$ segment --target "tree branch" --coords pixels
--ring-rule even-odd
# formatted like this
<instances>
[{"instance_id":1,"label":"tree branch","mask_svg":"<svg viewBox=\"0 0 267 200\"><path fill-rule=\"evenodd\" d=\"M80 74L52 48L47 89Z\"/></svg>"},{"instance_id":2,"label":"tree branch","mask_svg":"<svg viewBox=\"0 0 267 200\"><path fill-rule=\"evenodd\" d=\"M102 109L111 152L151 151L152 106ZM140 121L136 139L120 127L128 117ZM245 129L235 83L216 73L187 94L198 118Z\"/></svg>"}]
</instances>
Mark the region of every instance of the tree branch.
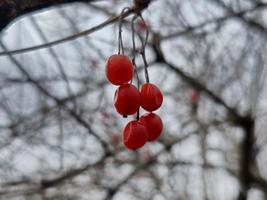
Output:
<instances>
[{"instance_id":1,"label":"tree branch","mask_svg":"<svg viewBox=\"0 0 267 200\"><path fill-rule=\"evenodd\" d=\"M5 51L1 52L0 51L0 56L5 55L11 55L23 53L41 49L49 47L60 44L65 42L74 40L83 36L88 35L101 29L117 21L121 18L125 18L131 14L138 11L138 10L133 9L129 9L129 10L121 14L108 19L101 23L91 28L66 37L56 40L42 44L21 49L8 51L7 48Z\"/></svg>"},{"instance_id":2,"label":"tree branch","mask_svg":"<svg viewBox=\"0 0 267 200\"><path fill-rule=\"evenodd\" d=\"M96 0L1 0L0 3L0 32L5 28L15 19L19 17L32 12L37 11L54 6L70 3L80 2L84 2L89 3L89 2L98 1Z\"/></svg>"}]
</instances>

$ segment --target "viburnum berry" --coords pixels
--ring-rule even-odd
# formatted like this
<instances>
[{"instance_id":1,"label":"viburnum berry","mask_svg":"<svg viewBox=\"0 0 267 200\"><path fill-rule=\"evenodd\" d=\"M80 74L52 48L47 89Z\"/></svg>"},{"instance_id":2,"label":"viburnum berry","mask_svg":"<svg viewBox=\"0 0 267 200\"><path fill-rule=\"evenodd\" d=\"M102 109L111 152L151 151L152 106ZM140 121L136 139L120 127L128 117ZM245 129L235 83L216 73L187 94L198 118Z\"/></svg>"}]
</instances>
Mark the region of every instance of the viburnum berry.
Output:
<instances>
[{"instance_id":1,"label":"viburnum berry","mask_svg":"<svg viewBox=\"0 0 267 200\"><path fill-rule=\"evenodd\" d=\"M140 94L138 90L134 85L130 84L125 84L123 85L122 85L116 90L114 98L114 104L117 111L119 113L124 116L131 115L136 113L140 106Z\"/></svg>"},{"instance_id":2,"label":"viburnum berry","mask_svg":"<svg viewBox=\"0 0 267 200\"><path fill-rule=\"evenodd\" d=\"M106 76L107 78L112 84L117 85L121 85L130 81L133 77L134 72L133 65L131 61L127 56L118 54L113 54L115 55L110 56L107 62L106 67Z\"/></svg>"},{"instance_id":3,"label":"viburnum berry","mask_svg":"<svg viewBox=\"0 0 267 200\"><path fill-rule=\"evenodd\" d=\"M148 141L153 141L157 140L160 136L162 132L163 128L163 124L161 119L157 114L153 113L148 113L144 115L138 120L146 126L148 135Z\"/></svg>"},{"instance_id":4,"label":"viburnum berry","mask_svg":"<svg viewBox=\"0 0 267 200\"><path fill-rule=\"evenodd\" d=\"M200 98L200 92L196 90L192 90L190 94L190 103L193 104L197 104Z\"/></svg>"},{"instance_id":5,"label":"viburnum berry","mask_svg":"<svg viewBox=\"0 0 267 200\"><path fill-rule=\"evenodd\" d=\"M140 95L141 97L141 107L150 112L157 110L162 104L163 100L163 96L160 90L156 85L150 83L146 83L142 86Z\"/></svg>"},{"instance_id":6,"label":"viburnum berry","mask_svg":"<svg viewBox=\"0 0 267 200\"><path fill-rule=\"evenodd\" d=\"M140 33L141 32L147 31L148 27L148 26L145 21L141 20L139 20L137 24L137 30L136 31Z\"/></svg>"},{"instance_id":7,"label":"viburnum berry","mask_svg":"<svg viewBox=\"0 0 267 200\"><path fill-rule=\"evenodd\" d=\"M123 134L123 140L124 144L128 149L135 150L144 146L147 141L147 130L144 124L143 124L136 120L129 122L124 129Z\"/></svg>"},{"instance_id":8,"label":"viburnum berry","mask_svg":"<svg viewBox=\"0 0 267 200\"><path fill-rule=\"evenodd\" d=\"M110 139L110 141L112 145L115 149L117 149L119 145L121 137L120 138L119 134L115 133L112 133Z\"/></svg>"}]
</instances>

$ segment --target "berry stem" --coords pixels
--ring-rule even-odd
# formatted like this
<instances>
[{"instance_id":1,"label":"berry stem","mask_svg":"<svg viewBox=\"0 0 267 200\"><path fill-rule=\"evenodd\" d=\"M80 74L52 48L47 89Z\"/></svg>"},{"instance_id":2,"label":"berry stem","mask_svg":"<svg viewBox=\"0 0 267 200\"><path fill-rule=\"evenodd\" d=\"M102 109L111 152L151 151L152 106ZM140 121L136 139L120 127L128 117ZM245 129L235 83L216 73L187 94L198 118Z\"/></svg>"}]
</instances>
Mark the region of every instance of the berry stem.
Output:
<instances>
[{"instance_id":1,"label":"berry stem","mask_svg":"<svg viewBox=\"0 0 267 200\"><path fill-rule=\"evenodd\" d=\"M131 24L132 34L132 38L133 54L132 62L133 64L135 73L137 81L137 88L139 91L140 85L140 81L138 73L136 64L135 59L136 48L135 39L135 34L134 21L137 19L138 15L135 15L132 19ZM138 108L137 113L136 119L138 120L139 118L140 112L140 108Z\"/></svg>"},{"instance_id":2,"label":"berry stem","mask_svg":"<svg viewBox=\"0 0 267 200\"><path fill-rule=\"evenodd\" d=\"M134 22L138 16L136 15L135 14L131 21L132 36L132 40L133 52L132 50L133 54L133 60L135 60L136 47L135 40L135 31Z\"/></svg>"},{"instance_id":3,"label":"berry stem","mask_svg":"<svg viewBox=\"0 0 267 200\"><path fill-rule=\"evenodd\" d=\"M139 120L140 116L140 106L137 111L136 119Z\"/></svg>"},{"instance_id":4,"label":"berry stem","mask_svg":"<svg viewBox=\"0 0 267 200\"><path fill-rule=\"evenodd\" d=\"M146 56L145 51L141 51L142 58L144 63L145 71L145 75L146 83L147 83L151 82L149 80L148 65L146 58Z\"/></svg>"},{"instance_id":5,"label":"berry stem","mask_svg":"<svg viewBox=\"0 0 267 200\"><path fill-rule=\"evenodd\" d=\"M149 29L144 19L141 14L140 12L139 15L139 16L143 23L145 24L146 28L146 33L145 40L141 39L143 38L141 36L140 39L142 44L142 48L140 52L141 55L144 63L145 71L145 75L146 83L149 83L149 77L148 68L148 64L147 62L145 49L148 41L149 33Z\"/></svg>"},{"instance_id":6,"label":"berry stem","mask_svg":"<svg viewBox=\"0 0 267 200\"><path fill-rule=\"evenodd\" d=\"M119 20L119 27L118 42L118 54L121 54L121 51L124 56L124 50L122 38L122 27L123 15L127 10L131 10L130 9L129 7L126 7L122 9Z\"/></svg>"}]
</instances>

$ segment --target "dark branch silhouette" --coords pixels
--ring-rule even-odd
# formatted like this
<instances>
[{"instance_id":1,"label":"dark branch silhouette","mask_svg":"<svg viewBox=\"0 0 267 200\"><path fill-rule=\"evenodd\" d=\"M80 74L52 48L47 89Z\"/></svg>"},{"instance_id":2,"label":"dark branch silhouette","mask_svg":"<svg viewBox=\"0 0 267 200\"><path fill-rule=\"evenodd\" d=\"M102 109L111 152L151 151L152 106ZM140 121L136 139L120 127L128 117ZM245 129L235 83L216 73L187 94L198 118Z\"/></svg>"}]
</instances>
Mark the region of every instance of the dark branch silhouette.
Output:
<instances>
[{"instance_id":1,"label":"dark branch silhouette","mask_svg":"<svg viewBox=\"0 0 267 200\"><path fill-rule=\"evenodd\" d=\"M44 9L54 6L56 6L69 3L73 3L82 2L87 3L96 1L98 0L1 0L0 3L0 31L1 31L15 19L26 14Z\"/></svg>"}]
</instances>

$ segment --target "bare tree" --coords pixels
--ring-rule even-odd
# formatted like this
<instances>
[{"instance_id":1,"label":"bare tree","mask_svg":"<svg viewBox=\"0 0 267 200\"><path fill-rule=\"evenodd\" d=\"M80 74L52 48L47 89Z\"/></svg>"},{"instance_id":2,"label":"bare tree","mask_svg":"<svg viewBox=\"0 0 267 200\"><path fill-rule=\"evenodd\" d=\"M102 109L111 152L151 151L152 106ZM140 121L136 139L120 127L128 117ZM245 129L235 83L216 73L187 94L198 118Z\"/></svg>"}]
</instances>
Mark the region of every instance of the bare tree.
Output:
<instances>
[{"instance_id":1,"label":"bare tree","mask_svg":"<svg viewBox=\"0 0 267 200\"><path fill-rule=\"evenodd\" d=\"M267 199L266 142L267 93L266 80L266 38L267 32L265 16L267 4L262 1L219 0L197 1L168 0L142 1L38 1L19 1L5 0L0 3L0 28L1 32L0 75L0 199L118 199L223 199ZM121 19L123 28L122 37L125 53L131 57L136 56L137 71L141 84L146 80L142 58L142 40L148 27L150 31L146 51L150 81L160 87L164 93L164 105L157 113L161 115L164 122L164 132L158 141L148 143L141 150L129 151L122 145L121 134L124 126L132 117L124 118L118 115L113 106L113 94L116 88L107 82L104 74L106 58L117 51L118 35L118 28L117 24ZM136 33L136 50L132 45L132 28L131 21L141 12L147 23L147 27L137 20L133 23ZM49 7L54 8L41 13L32 13ZM8 27L6 26L21 16L25 16ZM120 11L125 7L130 7L125 13Z\"/></svg>"}]
</instances>

